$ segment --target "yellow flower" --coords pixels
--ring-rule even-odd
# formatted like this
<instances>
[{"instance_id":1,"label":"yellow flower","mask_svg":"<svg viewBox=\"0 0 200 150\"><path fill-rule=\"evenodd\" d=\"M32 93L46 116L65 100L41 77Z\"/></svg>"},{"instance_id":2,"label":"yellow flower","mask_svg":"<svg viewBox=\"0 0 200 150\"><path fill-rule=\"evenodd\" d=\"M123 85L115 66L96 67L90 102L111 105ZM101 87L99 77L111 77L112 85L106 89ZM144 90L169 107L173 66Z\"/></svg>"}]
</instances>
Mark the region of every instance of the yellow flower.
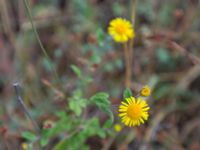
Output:
<instances>
[{"instance_id":1,"label":"yellow flower","mask_svg":"<svg viewBox=\"0 0 200 150\"><path fill-rule=\"evenodd\" d=\"M28 144L26 143L22 143L21 146L22 150L28 150Z\"/></svg>"},{"instance_id":2,"label":"yellow flower","mask_svg":"<svg viewBox=\"0 0 200 150\"><path fill-rule=\"evenodd\" d=\"M145 100L143 100L139 98L137 98L137 100L133 97L129 97L131 98L126 98L126 102L122 101L119 107L119 117L121 117L122 122L127 126L131 127L132 126L139 126L139 125L144 123L148 118L149 116L148 111L150 108Z\"/></svg>"},{"instance_id":3,"label":"yellow flower","mask_svg":"<svg viewBox=\"0 0 200 150\"><path fill-rule=\"evenodd\" d=\"M114 129L116 132L120 132L122 130L122 126L120 124L116 124L114 125Z\"/></svg>"},{"instance_id":4,"label":"yellow flower","mask_svg":"<svg viewBox=\"0 0 200 150\"><path fill-rule=\"evenodd\" d=\"M146 97L150 95L151 94L151 90L149 86L145 85L147 86L144 86L140 92L140 95Z\"/></svg>"},{"instance_id":5,"label":"yellow flower","mask_svg":"<svg viewBox=\"0 0 200 150\"><path fill-rule=\"evenodd\" d=\"M117 42L124 43L128 41L130 39L134 38L135 35L134 30L131 23L128 20L120 18L115 18L117 19L114 19L109 23L108 32L114 39Z\"/></svg>"}]
</instances>

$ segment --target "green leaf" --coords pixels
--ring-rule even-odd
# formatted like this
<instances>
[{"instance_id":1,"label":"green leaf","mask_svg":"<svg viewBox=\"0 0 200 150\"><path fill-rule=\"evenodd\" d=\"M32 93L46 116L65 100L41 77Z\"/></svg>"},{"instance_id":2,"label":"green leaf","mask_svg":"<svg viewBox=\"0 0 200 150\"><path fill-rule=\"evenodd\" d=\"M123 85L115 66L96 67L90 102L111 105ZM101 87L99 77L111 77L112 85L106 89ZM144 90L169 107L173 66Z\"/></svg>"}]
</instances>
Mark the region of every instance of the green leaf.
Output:
<instances>
[{"instance_id":1,"label":"green leaf","mask_svg":"<svg viewBox=\"0 0 200 150\"><path fill-rule=\"evenodd\" d=\"M48 72L52 71L52 68L54 65L50 60L45 57L42 59L42 61L43 65L47 71L50 71Z\"/></svg>"},{"instance_id":2,"label":"green leaf","mask_svg":"<svg viewBox=\"0 0 200 150\"><path fill-rule=\"evenodd\" d=\"M51 128L49 129L43 129L42 132L40 140L40 145L43 147L47 145L49 141Z\"/></svg>"},{"instance_id":3,"label":"green leaf","mask_svg":"<svg viewBox=\"0 0 200 150\"><path fill-rule=\"evenodd\" d=\"M105 132L101 130L96 130L98 131L97 135L101 138L105 138L106 137L106 133Z\"/></svg>"},{"instance_id":4,"label":"green leaf","mask_svg":"<svg viewBox=\"0 0 200 150\"><path fill-rule=\"evenodd\" d=\"M100 92L96 94L90 98L91 101L98 102L99 100L99 99L104 101L104 100L109 102L109 99L108 101L109 95L108 94L103 92Z\"/></svg>"},{"instance_id":5,"label":"green leaf","mask_svg":"<svg viewBox=\"0 0 200 150\"><path fill-rule=\"evenodd\" d=\"M43 140L41 144L44 146L43 143L44 145L46 141L47 142L46 140L51 138L52 137L56 137L54 136L60 135L65 132L69 131L72 127L72 123L73 125L74 121L69 121L70 119L66 114L65 112L61 111L60 111L56 113L58 117L59 115L60 119L60 120L56 122L55 123L52 128L47 129L43 129L42 131L41 138Z\"/></svg>"},{"instance_id":6,"label":"green leaf","mask_svg":"<svg viewBox=\"0 0 200 150\"><path fill-rule=\"evenodd\" d=\"M124 91L123 95L124 99L127 98L131 97L132 95L132 90L131 92L130 88L126 88Z\"/></svg>"},{"instance_id":7,"label":"green leaf","mask_svg":"<svg viewBox=\"0 0 200 150\"><path fill-rule=\"evenodd\" d=\"M22 131L22 137L29 141L33 142L34 141L38 138L37 137L34 133L28 131L24 131L23 133Z\"/></svg>"},{"instance_id":8,"label":"green leaf","mask_svg":"<svg viewBox=\"0 0 200 150\"><path fill-rule=\"evenodd\" d=\"M82 73L80 69L75 65L72 65L70 66L73 71L77 76L79 79L82 75Z\"/></svg>"},{"instance_id":9,"label":"green leaf","mask_svg":"<svg viewBox=\"0 0 200 150\"><path fill-rule=\"evenodd\" d=\"M106 112L110 117L112 121L113 119L113 114L110 108L110 102L108 98L109 98L109 95L108 94L103 92L100 92L96 94L90 98L90 101L98 106L98 108L104 112Z\"/></svg>"},{"instance_id":10,"label":"green leaf","mask_svg":"<svg viewBox=\"0 0 200 150\"><path fill-rule=\"evenodd\" d=\"M79 131L75 133L72 131L70 132L75 134L70 136L66 137L59 142L55 147L54 149L57 150L65 150L63 149L72 150L80 150L80 148L81 146L81 150L84 149L86 150L89 149L85 144L85 141L90 137L96 135L100 136L101 138L105 138L106 134L104 130L100 127L98 118L96 117L92 118L88 120L85 120L84 124L83 122L83 126L82 130ZM70 133L68 134L70 135ZM78 141L78 145L77 143Z\"/></svg>"},{"instance_id":11,"label":"green leaf","mask_svg":"<svg viewBox=\"0 0 200 150\"><path fill-rule=\"evenodd\" d=\"M102 28L98 28L96 32L96 34L97 40L99 45L102 46L104 45L104 42L105 36L103 31Z\"/></svg>"},{"instance_id":12,"label":"green leaf","mask_svg":"<svg viewBox=\"0 0 200 150\"><path fill-rule=\"evenodd\" d=\"M104 123L103 128L111 128L112 126L113 121L110 119L109 119Z\"/></svg>"},{"instance_id":13,"label":"green leaf","mask_svg":"<svg viewBox=\"0 0 200 150\"><path fill-rule=\"evenodd\" d=\"M94 80L90 77L89 76L85 76L83 79L83 81L85 84L90 83Z\"/></svg>"},{"instance_id":14,"label":"green leaf","mask_svg":"<svg viewBox=\"0 0 200 150\"><path fill-rule=\"evenodd\" d=\"M97 135L102 138L105 138L106 137L106 133L105 132L100 126L99 121L97 117L95 117L85 122L85 129L84 131L88 137L90 136Z\"/></svg>"},{"instance_id":15,"label":"green leaf","mask_svg":"<svg viewBox=\"0 0 200 150\"><path fill-rule=\"evenodd\" d=\"M85 108L86 106L86 104L87 100L85 99L81 99L75 100L77 99L71 99L69 102L69 106L70 110L71 110L78 116L80 116L82 112L82 108Z\"/></svg>"},{"instance_id":16,"label":"green leaf","mask_svg":"<svg viewBox=\"0 0 200 150\"><path fill-rule=\"evenodd\" d=\"M58 135L64 132L65 131L67 131L71 129L72 125L73 122L68 120L70 119L68 118L60 118L62 119L58 121L53 128L48 129L48 131L45 136L49 138L54 136L57 135Z\"/></svg>"},{"instance_id":17,"label":"green leaf","mask_svg":"<svg viewBox=\"0 0 200 150\"><path fill-rule=\"evenodd\" d=\"M43 147L47 145L49 141L47 138L42 138L40 141L40 145Z\"/></svg>"},{"instance_id":18,"label":"green leaf","mask_svg":"<svg viewBox=\"0 0 200 150\"><path fill-rule=\"evenodd\" d=\"M101 92L96 94L90 98L90 101L94 103L99 107L100 107L100 109L104 110L107 108L103 108L108 106L109 108L110 102L108 99L109 95L106 93Z\"/></svg>"},{"instance_id":19,"label":"green leaf","mask_svg":"<svg viewBox=\"0 0 200 150\"><path fill-rule=\"evenodd\" d=\"M167 63L170 62L171 59L170 54L168 50L164 48L158 48L156 51L156 56L159 61L159 62L163 63Z\"/></svg>"},{"instance_id":20,"label":"green leaf","mask_svg":"<svg viewBox=\"0 0 200 150\"><path fill-rule=\"evenodd\" d=\"M73 136L69 138L66 138L60 141L54 148L55 150L63 150L69 148L69 145L71 148L73 147L73 143L71 142L73 140ZM72 149L69 149L69 150L72 150ZM70 145L71 145L71 146Z\"/></svg>"},{"instance_id":21,"label":"green leaf","mask_svg":"<svg viewBox=\"0 0 200 150\"><path fill-rule=\"evenodd\" d=\"M69 98L69 106L70 110L71 110L78 116L80 116L82 112L82 109L86 107L87 103L87 99L82 98L82 91L78 89L74 91L72 97Z\"/></svg>"}]
</instances>

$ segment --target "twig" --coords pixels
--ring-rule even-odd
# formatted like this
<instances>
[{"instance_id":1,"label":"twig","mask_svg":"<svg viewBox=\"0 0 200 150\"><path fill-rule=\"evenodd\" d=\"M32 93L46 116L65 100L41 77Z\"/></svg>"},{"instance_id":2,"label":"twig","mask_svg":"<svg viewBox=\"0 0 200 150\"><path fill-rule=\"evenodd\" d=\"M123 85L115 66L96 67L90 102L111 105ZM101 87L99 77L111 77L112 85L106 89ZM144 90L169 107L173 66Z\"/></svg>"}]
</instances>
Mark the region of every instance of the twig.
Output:
<instances>
[{"instance_id":1,"label":"twig","mask_svg":"<svg viewBox=\"0 0 200 150\"><path fill-rule=\"evenodd\" d=\"M186 89L187 89L192 82L196 79L197 79L200 74L200 66L198 65L193 66L187 73L186 72L182 78L179 77L179 80L176 86L177 88L178 89L183 89L181 90Z\"/></svg>"},{"instance_id":2,"label":"twig","mask_svg":"<svg viewBox=\"0 0 200 150\"><path fill-rule=\"evenodd\" d=\"M17 97L18 102L19 102L28 118L30 119L34 127L37 134L39 135L40 134L40 130L39 126L32 116L31 115L28 110L28 109L25 104L21 96L20 91L20 86L18 82L14 83L13 86L14 86Z\"/></svg>"},{"instance_id":3,"label":"twig","mask_svg":"<svg viewBox=\"0 0 200 150\"><path fill-rule=\"evenodd\" d=\"M200 63L200 58L189 52L187 50L177 43L173 41L169 41L170 46L184 55L193 63L196 65L199 65Z\"/></svg>"}]
</instances>

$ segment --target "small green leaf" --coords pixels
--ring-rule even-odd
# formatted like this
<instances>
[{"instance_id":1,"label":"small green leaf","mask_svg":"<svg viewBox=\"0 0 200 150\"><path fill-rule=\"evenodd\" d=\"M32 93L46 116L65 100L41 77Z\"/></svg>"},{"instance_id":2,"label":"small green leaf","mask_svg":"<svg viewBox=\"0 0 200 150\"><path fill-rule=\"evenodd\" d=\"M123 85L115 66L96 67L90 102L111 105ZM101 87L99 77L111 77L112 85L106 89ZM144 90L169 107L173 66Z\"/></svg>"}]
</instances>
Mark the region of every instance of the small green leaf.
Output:
<instances>
[{"instance_id":1,"label":"small green leaf","mask_svg":"<svg viewBox=\"0 0 200 150\"><path fill-rule=\"evenodd\" d=\"M96 130L98 131L97 135L102 138L105 138L106 137L106 133L102 130Z\"/></svg>"},{"instance_id":2,"label":"small green leaf","mask_svg":"<svg viewBox=\"0 0 200 150\"><path fill-rule=\"evenodd\" d=\"M104 33L102 29L103 28L98 28L96 32L96 35L98 43L100 46L103 46L104 42L103 44L105 37Z\"/></svg>"},{"instance_id":3,"label":"small green leaf","mask_svg":"<svg viewBox=\"0 0 200 150\"><path fill-rule=\"evenodd\" d=\"M50 60L45 57L42 59L42 61L43 65L47 71L50 71L48 72L52 71L52 68L54 65Z\"/></svg>"},{"instance_id":4,"label":"small green leaf","mask_svg":"<svg viewBox=\"0 0 200 150\"><path fill-rule=\"evenodd\" d=\"M22 137L28 140L29 141L33 142L34 141L38 138L37 137L34 133L28 131L24 131L23 133L22 131Z\"/></svg>"},{"instance_id":5,"label":"small green leaf","mask_svg":"<svg viewBox=\"0 0 200 150\"><path fill-rule=\"evenodd\" d=\"M124 99L127 98L131 97L132 95L132 91L128 88L127 87L124 91L123 95Z\"/></svg>"},{"instance_id":6,"label":"small green leaf","mask_svg":"<svg viewBox=\"0 0 200 150\"><path fill-rule=\"evenodd\" d=\"M48 141L49 137L50 139L49 132L51 129L43 129L42 132L40 140L40 145L43 147L47 145L49 140Z\"/></svg>"},{"instance_id":7,"label":"small green leaf","mask_svg":"<svg viewBox=\"0 0 200 150\"><path fill-rule=\"evenodd\" d=\"M92 102L93 101L97 101L98 103L99 99L107 101L107 100L109 97L109 95L108 94L103 92L100 92L91 97Z\"/></svg>"},{"instance_id":8,"label":"small green leaf","mask_svg":"<svg viewBox=\"0 0 200 150\"><path fill-rule=\"evenodd\" d=\"M169 62L170 62L171 58L170 54L168 50L164 48L158 48L156 51L156 56L160 63L164 63L165 64Z\"/></svg>"},{"instance_id":9,"label":"small green leaf","mask_svg":"<svg viewBox=\"0 0 200 150\"><path fill-rule=\"evenodd\" d=\"M49 138L64 132L65 130L65 132L71 129L72 125L72 120L70 123L69 118L60 118L62 119L58 121L53 128L48 129L46 133L44 131L45 135L42 136L45 138L47 138L45 137Z\"/></svg>"},{"instance_id":10,"label":"small green leaf","mask_svg":"<svg viewBox=\"0 0 200 150\"><path fill-rule=\"evenodd\" d=\"M111 110L110 109L110 102L108 98L109 98L109 95L107 93L101 92L99 93L98 93L91 97L90 100L91 102L96 104L99 108L101 110L105 112L110 116L111 120L113 120L113 114Z\"/></svg>"},{"instance_id":11,"label":"small green leaf","mask_svg":"<svg viewBox=\"0 0 200 150\"><path fill-rule=\"evenodd\" d=\"M75 65L72 65L70 66L73 71L77 76L78 77L80 78L82 75L82 73L80 69Z\"/></svg>"},{"instance_id":12,"label":"small green leaf","mask_svg":"<svg viewBox=\"0 0 200 150\"><path fill-rule=\"evenodd\" d=\"M112 126L113 121L110 119L109 119L104 123L103 128L111 128Z\"/></svg>"},{"instance_id":13,"label":"small green leaf","mask_svg":"<svg viewBox=\"0 0 200 150\"><path fill-rule=\"evenodd\" d=\"M43 147L47 145L49 141L47 138L42 138L40 141L40 145Z\"/></svg>"},{"instance_id":14,"label":"small green leaf","mask_svg":"<svg viewBox=\"0 0 200 150\"><path fill-rule=\"evenodd\" d=\"M75 99L71 99L69 103L69 108L78 116L80 116L82 112L82 108L85 108L86 107L86 103L88 101L85 99L77 99L79 100Z\"/></svg>"}]
</instances>

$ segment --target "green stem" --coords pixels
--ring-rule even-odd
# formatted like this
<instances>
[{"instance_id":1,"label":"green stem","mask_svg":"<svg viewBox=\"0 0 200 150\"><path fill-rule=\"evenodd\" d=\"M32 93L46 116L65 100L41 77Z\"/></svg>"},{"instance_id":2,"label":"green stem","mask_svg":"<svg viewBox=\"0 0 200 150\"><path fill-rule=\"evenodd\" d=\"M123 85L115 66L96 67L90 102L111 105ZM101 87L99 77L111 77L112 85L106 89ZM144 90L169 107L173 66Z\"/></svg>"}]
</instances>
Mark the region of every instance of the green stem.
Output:
<instances>
[{"instance_id":1,"label":"green stem","mask_svg":"<svg viewBox=\"0 0 200 150\"><path fill-rule=\"evenodd\" d=\"M59 81L59 78L55 68L53 65L51 60L44 47L39 36L39 35L33 22L33 17L32 19L31 11L28 0L23 0L27 10L29 20L30 20L32 28L37 40L42 51L48 61L50 62L52 71L57 81Z\"/></svg>"}]
</instances>

